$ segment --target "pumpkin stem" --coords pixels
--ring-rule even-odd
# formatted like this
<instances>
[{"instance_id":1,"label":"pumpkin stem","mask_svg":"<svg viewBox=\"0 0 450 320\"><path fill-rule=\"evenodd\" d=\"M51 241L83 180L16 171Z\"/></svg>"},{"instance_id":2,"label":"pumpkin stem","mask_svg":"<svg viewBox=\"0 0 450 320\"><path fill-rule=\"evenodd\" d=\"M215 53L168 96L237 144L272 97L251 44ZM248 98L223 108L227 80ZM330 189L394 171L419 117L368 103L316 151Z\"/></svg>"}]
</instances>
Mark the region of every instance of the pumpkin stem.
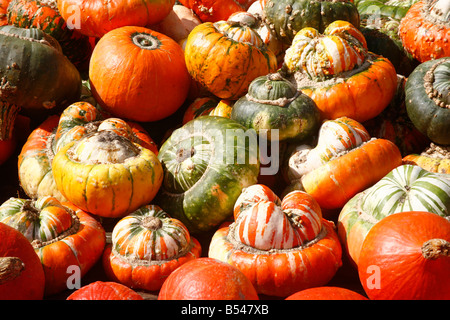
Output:
<instances>
[{"instance_id":1,"label":"pumpkin stem","mask_svg":"<svg viewBox=\"0 0 450 320\"><path fill-rule=\"evenodd\" d=\"M162 222L159 218L151 216L146 216L143 220L142 222L142 226L153 231L155 231L161 228L162 224Z\"/></svg>"},{"instance_id":2,"label":"pumpkin stem","mask_svg":"<svg viewBox=\"0 0 450 320\"><path fill-rule=\"evenodd\" d=\"M17 257L0 257L0 285L1 285L18 277L25 268L25 266L23 262Z\"/></svg>"},{"instance_id":3,"label":"pumpkin stem","mask_svg":"<svg viewBox=\"0 0 450 320\"><path fill-rule=\"evenodd\" d=\"M33 205L33 201L31 200L27 200L23 205L21 210L26 214L28 220L35 221L39 219L40 213L38 209Z\"/></svg>"},{"instance_id":4,"label":"pumpkin stem","mask_svg":"<svg viewBox=\"0 0 450 320\"><path fill-rule=\"evenodd\" d=\"M195 153L195 149L193 146L190 150L183 148L181 148L177 150L176 159L178 163L180 163L187 159L192 157Z\"/></svg>"},{"instance_id":5,"label":"pumpkin stem","mask_svg":"<svg viewBox=\"0 0 450 320\"><path fill-rule=\"evenodd\" d=\"M433 260L438 258L441 257L446 257L450 256L450 242L447 241L443 239L430 239L424 243L421 249L422 249L422 254L424 258Z\"/></svg>"},{"instance_id":6,"label":"pumpkin stem","mask_svg":"<svg viewBox=\"0 0 450 320\"><path fill-rule=\"evenodd\" d=\"M151 50L157 49L160 45L160 43L158 39L153 36L149 34L143 33L136 33L132 35L132 37L133 43L142 49Z\"/></svg>"}]
</instances>

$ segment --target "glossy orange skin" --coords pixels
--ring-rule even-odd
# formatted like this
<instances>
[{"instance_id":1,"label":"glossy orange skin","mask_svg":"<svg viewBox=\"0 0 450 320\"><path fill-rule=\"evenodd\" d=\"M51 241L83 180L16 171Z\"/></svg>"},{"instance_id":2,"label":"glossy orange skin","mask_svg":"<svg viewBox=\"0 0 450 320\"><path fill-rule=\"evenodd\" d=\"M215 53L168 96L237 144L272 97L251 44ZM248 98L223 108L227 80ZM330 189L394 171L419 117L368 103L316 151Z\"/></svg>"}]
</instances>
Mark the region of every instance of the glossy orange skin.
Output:
<instances>
[{"instance_id":1,"label":"glossy orange skin","mask_svg":"<svg viewBox=\"0 0 450 320\"><path fill-rule=\"evenodd\" d=\"M255 1L249 0L201 0L181 0L180 2L186 7L192 9L202 22L215 22L221 20L227 20L231 14L241 11L246 11L250 5L250 4Z\"/></svg>"},{"instance_id":2,"label":"glossy orange skin","mask_svg":"<svg viewBox=\"0 0 450 320\"><path fill-rule=\"evenodd\" d=\"M207 257L193 260L183 265L177 269L167 278L159 292L158 300L258 300L259 298L254 287L250 281L239 269L226 263Z\"/></svg>"},{"instance_id":3,"label":"glossy orange skin","mask_svg":"<svg viewBox=\"0 0 450 320\"><path fill-rule=\"evenodd\" d=\"M359 293L345 288L329 286L318 287L310 288L297 292L286 298L285 300L368 300L367 298Z\"/></svg>"},{"instance_id":4,"label":"glossy orange skin","mask_svg":"<svg viewBox=\"0 0 450 320\"><path fill-rule=\"evenodd\" d=\"M110 282L96 281L80 288L67 297L67 300L143 300L142 296L133 290L122 284L115 282Z\"/></svg>"},{"instance_id":5,"label":"glossy orange skin","mask_svg":"<svg viewBox=\"0 0 450 320\"><path fill-rule=\"evenodd\" d=\"M106 2L99 0L57 0L58 9L64 20L72 22L82 34L93 37L100 38L109 31L124 26L142 26L142 27L160 22L168 15L176 1L174 0L151 1L149 0L113 0Z\"/></svg>"},{"instance_id":6,"label":"glossy orange skin","mask_svg":"<svg viewBox=\"0 0 450 320\"><path fill-rule=\"evenodd\" d=\"M425 242L432 239L442 239L450 243L450 221L440 216L427 212L416 211L397 213L386 217L376 224L369 232L363 244L358 264L358 270L361 283L368 297L373 300L450 300L450 278L448 272L450 268L450 254L442 253L434 259L424 257L421 249Z\"/></svg>"},{"instance_id":7,"label":"glossy orange skin","mask_svg":"<svg viewBox=\"0 0 450 320\"><path fill-rule=\"evenodd\" d=\"M17 230L3 223L0 223L0 258L7 257L17 257L25 264L25 268L18 277L0 284L0 300L40 300L44 298L45 278L43 268L40 261L28 239Z\"/></svg>"},{"instance_id":8,"label":"glossy orange skin","mask_svg":"<svg viewBox=\"0 0 450 320\"><path fill-rule=\"evenodd\" d=\"M306 192L313 196L322 208L329 209L335 209L343 207L347 201L357 193L367 188L379 180L396 167L402 164L402 157L398 148L393 142L383 139L375 139L359 147L340 157L335 159L303 176L302 181L303 186Z\"/></svg>"},{"instance_id":9,"label":"glossy orange skin","mask_svg":"<svg viewBox=\"0 0 450 320\"><path fill-rule=\"evenodd\" d=\"M429 60L445 57L450 55L450 26L435 24L426 19L422 10L426 1L419 1L411 6L399 25L399 33L400 39L405 49L416 59L422 63Z\"/></svg>"},{"instance_id":10,"label":"glossy orange skin","mask_svg":"<svg viewBox=\"0 0 450 320\"><path fill-rule=\"evenodd\" d=\"M114 116L124 119L141 122L147 122L160 120L173 114L183 103L187 96L191 81L186 68L183 51L179 44L170 38L162 34L143 27L126 26L112 31L100 39L95 48L90 61L89 76L93 96L103 108ZM157 39L160 43L157 48L149 50L140 48L133 41L133 34L145 34Z\"/></svg>"}]
</instances>

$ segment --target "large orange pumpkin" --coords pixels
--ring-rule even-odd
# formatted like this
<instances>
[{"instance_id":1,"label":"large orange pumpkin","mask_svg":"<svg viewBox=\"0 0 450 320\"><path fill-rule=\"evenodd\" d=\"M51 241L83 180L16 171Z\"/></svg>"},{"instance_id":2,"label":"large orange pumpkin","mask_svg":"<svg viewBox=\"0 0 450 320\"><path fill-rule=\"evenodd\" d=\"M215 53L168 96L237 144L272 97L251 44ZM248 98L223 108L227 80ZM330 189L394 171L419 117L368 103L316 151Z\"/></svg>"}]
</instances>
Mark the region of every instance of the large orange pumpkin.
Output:
<instances>
[{"instance_id":1,"label":"large orange pumpkin","mask_svg":"<svg viewBox=\"0 0 450 320\"><path fill-rule=\"evenodd\" d=\"M111 0L107 1L99 0L57 0L58 10L66 22L75 28L81 33L88 36L100 38L105 34L113 29L125 26L142 26L142 27L160 22L168 15L176 1L174 0L163 0L157 1L143 0Z\"/></svg>"},{"instance_id":2,"label":"large orange pumpkin","mask_svg":"<svg viewBox=\"0 0 450 320\"><path fill-rule=\"evenodd\" d=\"M91 58L89 70L89 78L93 96L102 107L113 115L118 117L143 122L156 121L172 115L183 103L187 96L190 84L190 78L186 68L182 47L172 39L165 35L143 27L126 26L111 31L102 38L95 47Z\"/></svg>"},{"instance_id":3,"label":"large orange pumpkin","mask_svg":"<svg viewBox=\"0 0 450 320\"><path fill-rule=\"evenodd\" d=\"M250 5L255 1L253 0L182 0L179 2L186 7L192 10L199 18L203 22L216 22L222 20L227 20L232 13L238 12L247 10Z\"/></svg>"}]
</instances>

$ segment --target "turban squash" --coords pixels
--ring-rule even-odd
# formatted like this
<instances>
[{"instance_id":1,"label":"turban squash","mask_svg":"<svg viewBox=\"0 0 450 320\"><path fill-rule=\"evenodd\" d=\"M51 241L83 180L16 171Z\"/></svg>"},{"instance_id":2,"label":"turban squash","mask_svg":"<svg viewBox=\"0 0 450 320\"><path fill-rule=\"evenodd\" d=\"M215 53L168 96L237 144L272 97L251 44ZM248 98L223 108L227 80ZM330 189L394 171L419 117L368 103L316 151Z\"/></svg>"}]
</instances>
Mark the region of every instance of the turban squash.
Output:
<instances>
[{"instance_id":1,"label":"turban squash","mask_svg":"<svg viewBox=\"0 0 450 320\"><path fill-rule=\"evenodd\" d=\"M189 35L185 47L185 59L187 68L190 75L210 92L221 99L236 100L247 92L248 86L254 78L276 71L277 61L275 54L269 50L255 29L239 21L226 21L222 20L214 23L206 22L194 28Z\"/></svg>"},{"instance_id":2,"label":"turban squash","mask_svg":"<svg viewBox=\"0 0 450 320\"><path fill-rule=\"evenodd\" d=\"M315 102L321 113L322 120L329 119L335 119L342 116L346 116L359 122L367 121L382 112L393 98L397 87L397 74L395 68L390 61L383 57L368 51L366 41L361 32L347 21L338 20L333 22L320 34L318 30L310 27L300 30L296 35L290 47L286 50L283 69L302 92L311 97Z\"/></svg>"},{"instance_id":3,"label":"turban squash","mask_svg":"<svg viewBox=\"0 0 450 320\"><path fill-rule=\"evenodd\" d=\"M0 221L20 231L32 245L42 264L45 275L45 295L47 296L61 292L67 288L67 281L71 274L67 272L69 266L79 267L81 277L85 275L100 258L106 243L105 231L100 223L90 215L68 202L61 202L51 196L45 196L34 200L17 198L11 198L3 203L0 207Z\"/></svg>"},{"instance_id":4,"label":"turban squash","mask_svg":"<svg viewBox=\"0 0 450 320\"><path fill-rule=\"evenodd\" d=\"M373 226L388 216L401 212L410 211L428 211L443 217L450 215L450 181L441 175L427 171L418 166L412 165L401 165L394 169L372 186L357 194L345 204L338 217L338 234L350 259L354 264L358 265L364 240Z\"/></svg>"},{"instance_id":5,"label":"turban squash","mask_svg":"<svg viewBox=\"0 0 450 320\"><path fill-rule=\"evenodd\" d=\"M258 183L245 189L237 200L234 209L234 222L217 230L213 236L210 244L208 256L228 263L240 269L251 281L258 293L273 296L286 297L298 291L311 287L324 285L330 280L341 265L341 248L333 223L322 218L320 206L311 196L302 191L294 191L286 195L282 201L267 187Z\"/></svg>"},{"instance_id":6,"label":"turban squash","mask_svg":"<svg viewBox=\"0 0 450 320\"><path fill-rule=\"evenodd\" d=\"M428 171L437 173L448 174L450 179L450 147L441 146L431 143L422 153L418 154L409 154L403 157L403 164L407 164L416 165Z\"/></svg>"}]
</instances>

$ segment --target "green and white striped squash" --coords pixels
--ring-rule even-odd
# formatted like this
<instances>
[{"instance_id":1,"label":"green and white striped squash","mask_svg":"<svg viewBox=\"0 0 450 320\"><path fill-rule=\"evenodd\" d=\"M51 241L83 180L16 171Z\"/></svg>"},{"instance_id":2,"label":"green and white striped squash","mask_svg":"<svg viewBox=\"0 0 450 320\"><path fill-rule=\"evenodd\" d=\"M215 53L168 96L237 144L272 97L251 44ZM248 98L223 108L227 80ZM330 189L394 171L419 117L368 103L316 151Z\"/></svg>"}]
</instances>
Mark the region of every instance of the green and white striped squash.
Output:
<instances>
[{"instance_id":1,"label":"green and white striped squash","mask_svg":"<svg viewBox=\"0 0 450 320\"><path fill-rule=\"evenodd\" d=\"M395 213L411 211L424 211L431 212L443 217L450 217L450 180L446 179L443 175L427 171L418 166L410 165L402 165L394 169L378 182L369 188L350 199L342 209L338 218L338 234L351 260L357 265L362 245L366 236L373 226L386 217Z\"/></svg>"}]
</instances>

